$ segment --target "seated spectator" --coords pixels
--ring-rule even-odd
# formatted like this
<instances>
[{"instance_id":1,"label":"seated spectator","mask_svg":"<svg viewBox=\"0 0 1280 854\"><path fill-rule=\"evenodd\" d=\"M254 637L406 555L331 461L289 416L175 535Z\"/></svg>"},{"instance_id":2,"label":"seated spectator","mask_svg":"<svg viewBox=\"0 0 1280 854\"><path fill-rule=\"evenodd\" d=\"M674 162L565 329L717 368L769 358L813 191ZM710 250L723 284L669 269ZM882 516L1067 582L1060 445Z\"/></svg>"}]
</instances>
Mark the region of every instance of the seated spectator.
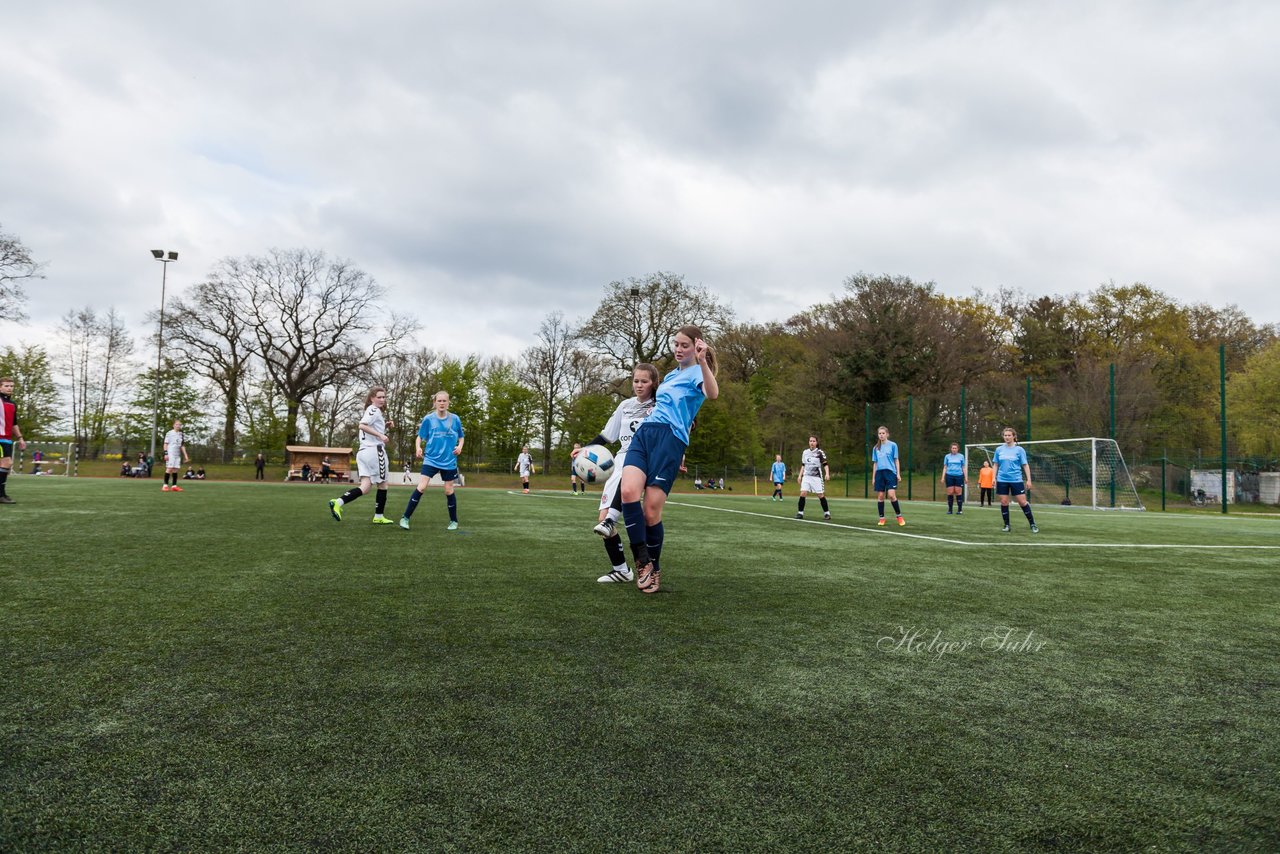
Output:
<instances>
[{"instance_id":1,"label":"seated spectator","mask_svg":"<svg viewBox=\"0 0 1280 854\"><path fill-rule=\"evenodd\" d=\"M321 481L327 483L332 474L331 464L329 458L325 457L322 461L320 471L320 477Z\"/></svg>"},{"instance_id":2,"label":"seated spectator","mask_svg":"<svg viewBox=\"0 0 1280 854\"><path fill-rule=\"evenodd\" d=\"M133 475L132 469L127 461L122 461L122 465L120 473L120 476L125 477L132 477Z\"/></svg>"},{"instance_id":3,"label":"seated spectator","mask_svg":"<svg viewBox=\"0 0 1280 854\"><path fill-rule=\"evenodd\" d=\"M704 488L703 482L700 477L695 477L694 485L696 489L700 490Z\"/></svg>"},{"instance_id":4,"label":"seated spectator","mask_svg":"<svg viewBox=\"0 0 1280 854\"><path fill-rule=\"evenodd\" d=\"M309 463L304 463L301 469L301 477L304 482L309 482L312 478L312 470Z\"/></svg>"},{"instance_id":5,"label":"seated spectator","mask_svg":"<svg viewBox=\"0 0 1280 854\"><path fill-rule=\"evenodd\" d=\"M715 478L707 478L706 485L707 489L713 490L717 488L717 482Z\"/></svg>"},{"instance_id":6,"label":"seated spectator","mask_svg":"<svg viewBox=\"0 0 1280 854\"><path fill-rule=\"evenodd\" d=\"M201 465L196 471L195 475L196 479L205 479L206 473L203 467Z\"/></svg>"},{"instance_id":7,"label":"seated spectator","mask_svg":"<svg viewBox=\"0 0 1280 854\"><path fill-rule=\"evenodd\" d=\"M196 476L194 471L190 466L183 475L183 479L195 479Z\"/></svg>"}]
</instances>

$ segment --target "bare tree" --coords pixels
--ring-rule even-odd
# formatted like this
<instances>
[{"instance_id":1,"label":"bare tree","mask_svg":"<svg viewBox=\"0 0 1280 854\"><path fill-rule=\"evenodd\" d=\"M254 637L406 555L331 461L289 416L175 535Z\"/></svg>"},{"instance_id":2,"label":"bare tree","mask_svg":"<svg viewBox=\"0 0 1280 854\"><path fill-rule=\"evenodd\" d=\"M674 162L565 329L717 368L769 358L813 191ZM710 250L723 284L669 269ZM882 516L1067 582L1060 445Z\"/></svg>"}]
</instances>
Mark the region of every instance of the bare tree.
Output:
<instances>
[{"instance_id":1,"label":"bare tree","mask_svg":"<svg viewBox=\"0 0 1280 854\"><path fill-rule=\"evenodd\" d=\"M0 223L0 304L5 305L9 318L13 320L25 320L27 315L21 310L26 297L22 284L24 280L42 278L41 271L43 264L34 261L29 250L18 237L4 232Z\"/></svg>"},{"instance_id":2,"label":"bare tree","mask_svg":"<svg viewBox=\"0 0 1280 854\"><path fill-rule=\"evenodd\" d=\"M303 401L346 375L365 373L382 355L396 350L401 340L416 328L416 322L406 317L385 313L381 304L385 289L348 260L328 260L323 252L303 249L287 250L272 249L264 256L227 259L220 263L216 278L233 292L251 332L250 350L260 359L267 374L284 395L287 408L287 445L297 442L299 412Z\"/></svg>"},{"instance_id":3,"label":"bare tree","mask_svg":"<svg viewBox=\"0 0 1280 854\"><path fill-rule=\"evenodd\" d=\"M562 412L571 389L574 330L566 323L562 312L556 311L546 317L539 328L537 343L522 353L521 379L534 389L537 394L539 418L542 426L544 467L549 466L552 449L552 438L557 425L557 417Z\"/></svg>"},{"instance_id":4,"label":"bare tree","mask_svg":"<svg viewBox=\"0 0 1280 854\"><path fill-rule=\"evenodd\" d=\"M186 299L176 299L166 318L166 342L174 361L211 382L218 391L223 401L222 462L230 461L236 447L236 424L239 417L241 393L251 361L251 329L242 307L235 299L236 289L215 277L210 280L197 284Z\"/></svg>"},{"instance_id":5,"label":"bare tree","mask_svg":"<svg viewBox=\"0 0 1280 854\"><path fill-rule=\"evenodd\" d=\"M72 407L72 434L81 454L97 456L106 437L108 417L120 391L127 383L134 342L114 308L110 309L105 317L100 318L92 308L69 311L62 319L59 330L63 338L63 349L59 360L69 378Z\"/></svg>"},{"instance_id":6,"label":"bare tree","mask_svg":"<svg viewBox=\"0 0 1280 854\"><path fill-rule=\"evenodd\" d=\"M710 336L727 327L734 313L703 286L685 284L683 276L660 271L645 278L611 282L599 307L578 332L578 337L589 349L605 358L612 367L627 375L638 362L650 362L665 368L671 361L670 340L677 329L686 324L697 324Z\"/></svg>"}]
</instances>

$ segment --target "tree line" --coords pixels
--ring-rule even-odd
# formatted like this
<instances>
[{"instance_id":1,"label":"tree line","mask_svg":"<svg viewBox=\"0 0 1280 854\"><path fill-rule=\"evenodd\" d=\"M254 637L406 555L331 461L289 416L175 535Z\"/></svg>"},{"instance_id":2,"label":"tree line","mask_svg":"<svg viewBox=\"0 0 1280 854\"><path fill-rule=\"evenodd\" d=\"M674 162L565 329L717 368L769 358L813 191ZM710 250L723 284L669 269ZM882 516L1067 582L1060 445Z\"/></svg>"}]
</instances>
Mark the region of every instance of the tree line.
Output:
<instances>
[{"instance_id":1,"label":"tree line","mask_svg":"<svg viewBox=\"0 0 1280 854\"><path fill-rule=\"evenodd\" d=\"M815 433L834 460L860 462L869 416L904 437L908 411L914 446L931 455L964 433L970 441L989 441L1003 424L1034 422L1037 439L1108 434L1113 420L1122 449L1129 458L1151 457L1166 448L1217 448L1220 347L1226 355L1233 443L1240 452L1274 458L1280 451L1280 345L1276 325L1257 324L1235 306L1184 305L1145 284L1105 284L1083 294L1034 297L1010 289L958 298L904 276L850 275L839 294L792 317L765 322L739 322L727 300L673 272L661 272L606 284L596 310L586 319L548 313L529 346L517 358L446 354L415 345L416 319L386 309L386 290L355 264L311 249L276 250L225 260L144 322L149 332L139 341L114 309L79 308L64 314L54 340L0 351L0 371L18 378L20 415L27 436L65 436L90 458L111 449L133 454L149 445L153 397L159 400L160 430L177 417L214 460L263 453L279 458L288 444L350 445L366 389L375 384L388 388L393 458L410 458L415 430L436 391L445 388L468 430L467 457L507 461L526 443L540 450L544 465L562 458L570 443L595 435L628 389L632 367L640 361L671 369L670 337L681 324L701 325L719 353L722 395L701 410L688 454L691 465L736 467L765 465L778 452L791 459ZM24 279L40 274L27 254Z\"/></svg>"}]
</instances>

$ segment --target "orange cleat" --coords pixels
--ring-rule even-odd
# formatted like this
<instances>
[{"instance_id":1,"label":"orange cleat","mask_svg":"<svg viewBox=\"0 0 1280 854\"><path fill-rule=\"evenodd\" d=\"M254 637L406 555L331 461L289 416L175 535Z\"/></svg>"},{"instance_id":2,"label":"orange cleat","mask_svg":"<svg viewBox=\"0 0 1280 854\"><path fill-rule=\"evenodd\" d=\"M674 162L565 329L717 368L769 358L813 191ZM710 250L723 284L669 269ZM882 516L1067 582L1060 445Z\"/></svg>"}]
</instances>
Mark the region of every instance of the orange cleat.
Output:
<instances>
[{"instance_id":1,"label":"orange cleat","mask_svg":"<svg viewBox=\"0 0 1280 854\"><path fill-rule=\"evenodd\" d=\"M648 576L648 584L640 588L642 593L651 594L658 592L660 587L660 570L655 568Z\"/></svg>"},{"instance_id":2,"label":"orange cleat","mask_svg":"<svg viewBox=\"0 0 1280 854\"><path fill-rule=\"evenodd\" d=\"M877 525L878 526L882 526L882 527L886 525L886 521L883 517L878 520Z\"/></svg>"},{"instance_id":3,"label":"orange cleat","mask_svg":"<svg viewBox=\"0 0 1280 854\"><path fill-rule=\"evenodd\" d=\"M180 492L185 491L180 487L176 485L170 487L170 491L176 492Z\"/></svg>"},{"instance_id":4,"label":"orange cleat","mask_svg":"<svg viewBox=\"0 0 1280 854\"><path fill-rule=\"evenodd\" d=\"M898 526L905 526L906 524L904 517L900 516L897 516L896 519Z\"/></svg>"}]
</instances>

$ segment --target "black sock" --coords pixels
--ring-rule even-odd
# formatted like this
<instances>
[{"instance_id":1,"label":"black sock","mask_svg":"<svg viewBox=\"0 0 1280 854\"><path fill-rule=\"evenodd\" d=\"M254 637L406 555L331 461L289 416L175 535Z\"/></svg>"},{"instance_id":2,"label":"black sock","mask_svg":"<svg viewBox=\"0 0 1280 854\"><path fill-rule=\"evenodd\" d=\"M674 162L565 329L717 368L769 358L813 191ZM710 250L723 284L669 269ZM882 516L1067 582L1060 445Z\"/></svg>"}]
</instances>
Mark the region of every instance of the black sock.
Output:
<instances>
[{"instance_id":1,"label":"black sock","mask_svg":"<svg viewBox=\"0 0 1280 854\"><path fill-rule=\"evenodd\" d=\"M626 562L625 553L622 546L620 536L615 535L605 539L603 543L612 567L624 566Z\"/></svg>"},{"instance_id":2,"label":"black sock","mask_svg":"<svg viewBox=\"0 0 1280 854\"><path fill-rule=\"evenodd\" d=\"M829 507L828 502L824 495L820 497L820 503L824 513L829 513Z\"/></svg>"},{"instance_id":3,"label":"black sock","mask_svg":"<svg viewBox=\"0 0 1280 854\"><path fill-rule=\"evenodd\" d=\"M885 504L883 500L877 501L878 512L879 518L883 519L885 514L884 513Z\"/></svg>"},{"instance_id":4,"label":"black sock","mask_svg":"<svg viewBox=\"0 0 1280 854\"><path fill-rule=\"evenodd\" d=\"M659 563L664 537L664 527L662 521L654 525L646 527L646 546L650 557L654 564L655 569L659 569Z\"/></svg>"},{"instance_id":5,"label":"black sock","mask_svg":"<svg viewBox=\"0 0 1280 854\"><path fill-rule=\"evenodd\" d=\"M957 509L962 511L964 502L964 497L965 496L961 495L956 496Z\"/></svg>"},{"instance_id":6,"label":"black sock","mask_svg":"<svg viewBox=\"0 0 1280 854\"><path fill-rule=\"evenodd\" d=\"M948 509L951 512L954 508L955 496L949 494L947 497Z\"/></svg>"},{"instance_id":7,"label":"black sock","mask_svg":"<svg viewBox=\"0 0 1280 854\"><path fill-rule=\"evenodd\" d=\"M376 490L375 499L375 513L380 516L384 514L386 503L388 490L384 488Z\"/></svg>"},{"instance_id":8,"label":"black sock","mask_svg":"<svg viewBox=\"0 0 1280 854\"><path fill-rule=\"evenodd\" d=\"M893 500L891 503L893 509L896 516L901 516L900 504L898 500Z\"/></svg>"},{"instance_id":9,"label":"black sock","mask_svg":"<svg viewBox=\"0 0 1280 854\"><path fill-rule=\"evenodd\" d=\"M423 493L415 488L410 497L403 515L406 519L411 517L416 509Z\"/></svg>"},{"instance_id":10,"label":"black sock","mask_svg":"<svg viewBox=\"0 0 1280 854\"><path fill-rule=\"evenodd\" d=\"M456 495L451 493L446 496L446 501L451 522L457 522L457 508Z\"/></svg>"},{"instance_id":11,"label":"black sock","mask_svg":"<svg viewBox=\"0 0 1280 854\"><path fill-rule=\"evenodd\" d=\"M1009 509L1007 505L1001 504L1001 511L1003 522L1006 527L1010 525L1010 518Z\"/></svg>"},{"instance_id":12,"label":"black sock","mask_svg":"<svg viewBox=\"0 0 1280 854\"><path fill-rule=\"evenodd\" d=\"M363 495L363 493L358 487L354 487L342 495L341 498L344 504L348 504L354 501Z\"/></svg>"},{"instance_id":13,"label":"black sock","mask_svg":"<svg viewBox=\"0 0 1280 854\"><path fill-rule=\"evenodd\" d=\"M623 503L622 510L630 546L637 569L649 563L650 559L646 542L647 525L644 516L643 506L641 501Z\"/></svg>"},{"instance_id":14,"label":"black sock","mask_svg":"<svg viewBox=\"0 0 1280 854\"><path fill-rule=\"evenodd\" d=\"M804 511L806 502L806 496L801 496L798 500L797 510L801 513Z\"/></svg>"},{"instance_id":15,"label":"black sock","mask_svg":"<svg viewBox=\"0 0 1280 854\"><path fill-rule=\"evenodd\" d=\"M1024 514L1028 520L1030 524L1035 524L1031 507L1029 503L1022 505L1022 510Z\"/></svg>"},{"instance_id":16,"label":"black sock","mask_svg":"<svg viewBox=\"0 0 1280 854\"><path fill-rule=\"evenodd\" d=\"M4 468L0 470L0 496L8 495L6 494L7 479L9 475L10 469Z\"/></svg>"}]
</instances>

